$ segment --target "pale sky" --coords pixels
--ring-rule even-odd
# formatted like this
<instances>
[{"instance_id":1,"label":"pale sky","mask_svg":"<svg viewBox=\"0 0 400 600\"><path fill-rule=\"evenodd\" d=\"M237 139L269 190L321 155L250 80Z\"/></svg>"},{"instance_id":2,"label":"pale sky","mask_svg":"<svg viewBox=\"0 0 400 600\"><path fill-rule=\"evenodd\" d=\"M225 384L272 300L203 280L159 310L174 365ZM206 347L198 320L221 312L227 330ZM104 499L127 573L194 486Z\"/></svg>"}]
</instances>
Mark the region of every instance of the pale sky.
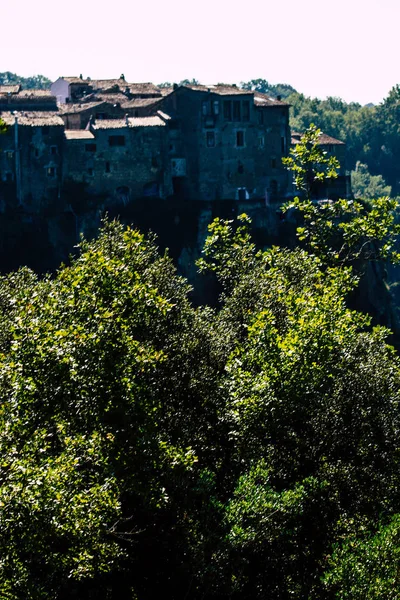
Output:
<instances>
[{"instance_id":1,"label":"pale sky","mask_svg":"<svg viewBox=\"0 0 400 600\"><path fill-rule=\"evenodd\" d=\"M337 0L329 2L318 0L254 0L250 2L234 0L201 0L195 3L188 0L113 1L71 0L59 4L51 0L21 0L2 3L0 35L0 71L10 71L26 76L40 73L54 80L61 76L82 75L94 78L118 78L122 72L128 82L152 81L157 83L195 77L203 83L238 82L262 77L272 83L288 83L304 94L317 97L338 96L347 101L379 103L398 81L400 3L395 0Z\"/></svg>"}]
</instances>

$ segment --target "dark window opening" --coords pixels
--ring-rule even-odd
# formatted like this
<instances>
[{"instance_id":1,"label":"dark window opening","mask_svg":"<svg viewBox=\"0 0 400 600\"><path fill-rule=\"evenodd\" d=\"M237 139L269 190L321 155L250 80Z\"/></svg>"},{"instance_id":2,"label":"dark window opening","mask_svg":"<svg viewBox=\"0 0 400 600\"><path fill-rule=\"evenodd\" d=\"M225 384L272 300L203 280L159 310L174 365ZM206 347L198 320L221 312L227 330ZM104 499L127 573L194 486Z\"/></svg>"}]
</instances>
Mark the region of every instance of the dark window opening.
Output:
<instances>
[{"instance_id":1,"label":"dark window opening","mask_svg":"<svg viewBox=\"0 0 400 600\"><path fill-rule=\"evenodd\" d=\"M38 158L39 156L39 150L37 149L35 149L34 154L35 158Z\"/></svg>"},{"instance_id":2,"label":"dark window opening","mask_svg":"<svg viewBox=\"0 0 400 600\"><path fill-rule=\"evenodd\" d=\"M240 101L234 101L233 104L233 120L236 121L240 121L241 119L241 105Z\"/></svg>"},{"instance_id":3,"label":"dark window opening","mask_svg":"<svg viewBox=\"0 0 400 600\"><path fill-rule=\"evenodd\" d=\"M239 174L243 174L244 172L244 166L240 161L238 164L238 169L237 169Z\"/></svg>"},{"instance_id":4,"label":"dark window opening","mask_svg":"<svg viewBox=\"0 0 400 600\"><path fill-rule=\"evenodd\" d=\"M137 117L139 116L138 110L135 110L134 112L134 116Z\"/></svg>"},{"instance_id":5,"label":"dark window opening","mask_svg":"<svg viewBox=\"0 0 400 600\"><path fill-rule=\"evenodd\" d=\"M125 146L125 137L122 135L113 135L109 136L109 146L112 147L120 147Z\"/></svg>"},{"instance_id":6,"label":"dark window opening","mask_svg":"<svg viewBox=\"0 0 400 600\"><path fill-rule=\"evenodd\" d=\"M278 184L276 180L272 180L270 184L270 191L272 196L277 196L278 192Z\"/></svg>"},{"instance_id":7,"label":"dark window opening","mask_svg":"<svg viewBox=\"0 0 400 600\"><path fill-rule=\"evenodd\" d=\"M232 105L231 101L224 101L224 119L230 121L232 120Z\"/></svg>"},{"instance_id":8,"label":"dark window opening","mask_svg":"<svg viewBox=\"0 0 400 600\"><path fill-rule=\"evenodd\" d=\"M243 147L244 145L244 131L237 131L236 134L236 146L239 147Z\"/></svg>"},{"instance_id":9,"label":"dark window opening","mask_svg":"<svg viewBox=\"0 0 400 600\"><path fill-rule=\"evenodd\" d=\"M238 200L241 201L246 200L246 189L244 188L238 188Z\"/></svg>"},{"instance_id":10,"label":"dark window opening","mask_svg":"<svg viewBox=\"0 0 400 600\"><path fill-rule=\"evenodd\" d=\"M57 155L58 153L58 151L57 146L51 146L50 149L51 155Z\"/></svg>"},{"instance_id":11,"label":"dark window opening","mask_svg":"<svg viewBox=\"0 0 400 600\"><path fill-rule=\"evenodd\" d=\"M264 136L260 136L258 139L258 144L259 148L264 148L265 144L265 140Z\"/></svg>"},{"instance_id":12,"label":"dark window opening","mask_svg":"<svg viewBox=\"0 0 400 600\"><path fill-rule=\"evenodd\" d=\"M213 104L213 109L214 115L219 115L219 101L214 101Z\"/></svg>"},{"instance_id":13,"label":"dark window opening","mask_svg":"<svg viewBox=\"0 0 400 600\"><path fill-rule=\"evenodd\" d=\"M275 169L276 167L276 159L274 158L272 159L271 160L271 167Z\"/></svg>"},{"instance_id":14,"label":"dark window opening","mask_svg":"<svg viewBox=\"0 0 400 600\"><path fill-rule=\"evenodd\" d=\"M88 175L92 177L94 176L94 169L92 168L88 168Z\"/></svg>"},{"instance_id":15,"label":"dark window opening","mask_svg":"<svg viewBox=\"0 0 400 600\"><path fill-rule=\"evenodd\" d=\"M215 135L214 131L207 131L206 136L206 141L207 147L215 147Z\"/></svg>"},{"instance_id":16,"label":"dark window opening","mask_svg":"<svg viewBox=\"0 0 400 600\"><path fill-rule=\"evenodd\" d=\"M110 173L111 172L110 163L111 162L106 162L105 165L105 171L106 173Z\"/></svg>"},{"instance_id":17,"label":"dark window opening","mask_svg":"<svg viewBox=\"0 0 400 600\"><path fill-rule=\"evenodd\" d=\"M89 143L85 144L85 151L88 152L96 152L97 148L97 145L94 143Z\"/></svg>"},{"instance_id":18,"label":"dark window opening","mask_svg":"<svg viewBox=\"0 0 400 600\"><path fill-rule=\"evenodd\" d=\"M158 168L159 166L159 161L157 157L153 156L152 159L151 163L153 168Z\"/></svg>"},{"instance_id":19,"label":"dark window opening","mask_svg":"<svg viewBox=\"0 0 400 600\"><path fill-rule=\"evenodd\" d=\"M47 176L53 178L56 176L56 168L54 167L48 167L47 170Z\"/></svg>"},{"instance_id":20,"label":"dark window opening","mask_svg":"<svg viewBox=\"0 0 400 600\"><path fill-rule=\"evenodd\" d=\"M249 101L243 101L242 111L243 121L249 121L250 117L250 105Z\"/></svg>"}]
</instances>

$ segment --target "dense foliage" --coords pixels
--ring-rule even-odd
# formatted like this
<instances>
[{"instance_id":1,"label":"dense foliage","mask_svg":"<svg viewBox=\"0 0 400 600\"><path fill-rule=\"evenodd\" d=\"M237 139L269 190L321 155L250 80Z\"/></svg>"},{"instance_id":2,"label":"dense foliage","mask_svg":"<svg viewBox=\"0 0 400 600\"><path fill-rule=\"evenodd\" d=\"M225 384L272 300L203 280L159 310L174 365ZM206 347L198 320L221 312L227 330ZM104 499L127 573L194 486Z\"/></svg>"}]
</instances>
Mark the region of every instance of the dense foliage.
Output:
<instances>
[{"instance_id":1,"label":"dense foliage","mask_svg":"<svg viewBox=\"0 0 400 600\"><path fill-rule=\"evenodd\" d=\"M23 89L47 89L51 86L51 81L46 77L42 75L35 75L28 77L23 77L11 72L7 71L0 73L0 85L13 85L18 84L22 85Z\"/></svg>"},{"instance_id":2,"label":"dense foliage","mask_svg":"<svg viewBox=\"0 0 400 600\"><path fill-rule=\"evenodd\" d=\"M188 299L190 288L177 274L168 256L159 256L154 241L129 228L106 223L98 240L80 245L80 255L51 278L39 279L26 268L0 279L0 479L0 596L8 600L85 598L144 600L165 596L180 599L302 599L365 598L365 579L353 577L372 564L382 581L382 599L396 572L398 528L400 360L385 342L386 330L371 327L368 318L346 308L346 295L358 282L348 267L328 267L323 259L299 249L258 251L250 237L246 216L236 223L214 220L199 268L216 275L223 291L219 308L193 308ZM384 564L379 563L376 544L386 544Z\"/></svg>"}]
</instances>

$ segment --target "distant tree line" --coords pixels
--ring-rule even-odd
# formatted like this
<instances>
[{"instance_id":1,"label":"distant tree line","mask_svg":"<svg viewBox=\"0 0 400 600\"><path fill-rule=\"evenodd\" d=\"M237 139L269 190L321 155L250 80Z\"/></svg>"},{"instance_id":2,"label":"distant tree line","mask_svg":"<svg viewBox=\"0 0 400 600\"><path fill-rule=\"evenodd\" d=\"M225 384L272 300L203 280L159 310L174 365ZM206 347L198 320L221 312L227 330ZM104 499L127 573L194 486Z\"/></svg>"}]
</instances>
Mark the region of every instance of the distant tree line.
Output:
<instances>
[{"instance_id":1,"label":"distant tree line","mask_svg":"<svg viewBox=\"0 0 400 600\"><path fill-rule=\"evenodd\" d=\"M11 72L8 71L0 73L0 85L10 85L19 84L25 89L46 89L50 88L51 80L46 77L42 75L34 75L30 77L23 77Z\"/></svg>"}]
</instances>

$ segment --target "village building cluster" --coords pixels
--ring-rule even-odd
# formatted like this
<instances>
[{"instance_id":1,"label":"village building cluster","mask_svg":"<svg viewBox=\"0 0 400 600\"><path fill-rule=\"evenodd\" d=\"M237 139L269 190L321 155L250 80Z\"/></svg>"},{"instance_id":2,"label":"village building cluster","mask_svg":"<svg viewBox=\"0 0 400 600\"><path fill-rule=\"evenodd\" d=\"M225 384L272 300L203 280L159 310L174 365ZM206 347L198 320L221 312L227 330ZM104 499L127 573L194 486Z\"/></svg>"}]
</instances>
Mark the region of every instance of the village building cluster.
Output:
<instances>
[{"instance_id":1,"label":"village building cluster","mask_svg":"<svg viewBox=\"0 0 400 600\"><path fill-rule=\"evenodd\" d=\"M92 80L81 77L61 77L47 90L22 90L19 85L0 86L0 117L8 127L5 135L0 136L0 212L9 203L15 202L29 211L40 211L66 194L83 193L93 197L100 196L112 202L126 204L138 198L176 198L189 201L240 200L260 200L271 203L293 196L292 178L282 165L282 158L288 154L291 143L299 141L289 128L289 104L261 93L242 89L234 85L176 85L166 88L149 83L128 83L122 75L116 80ZM344 143L326 136L320 139L327 151L336 155L344 165ZM330 195L349 195L348 179L342 171Z\"/></svg>"}]
</instances>

